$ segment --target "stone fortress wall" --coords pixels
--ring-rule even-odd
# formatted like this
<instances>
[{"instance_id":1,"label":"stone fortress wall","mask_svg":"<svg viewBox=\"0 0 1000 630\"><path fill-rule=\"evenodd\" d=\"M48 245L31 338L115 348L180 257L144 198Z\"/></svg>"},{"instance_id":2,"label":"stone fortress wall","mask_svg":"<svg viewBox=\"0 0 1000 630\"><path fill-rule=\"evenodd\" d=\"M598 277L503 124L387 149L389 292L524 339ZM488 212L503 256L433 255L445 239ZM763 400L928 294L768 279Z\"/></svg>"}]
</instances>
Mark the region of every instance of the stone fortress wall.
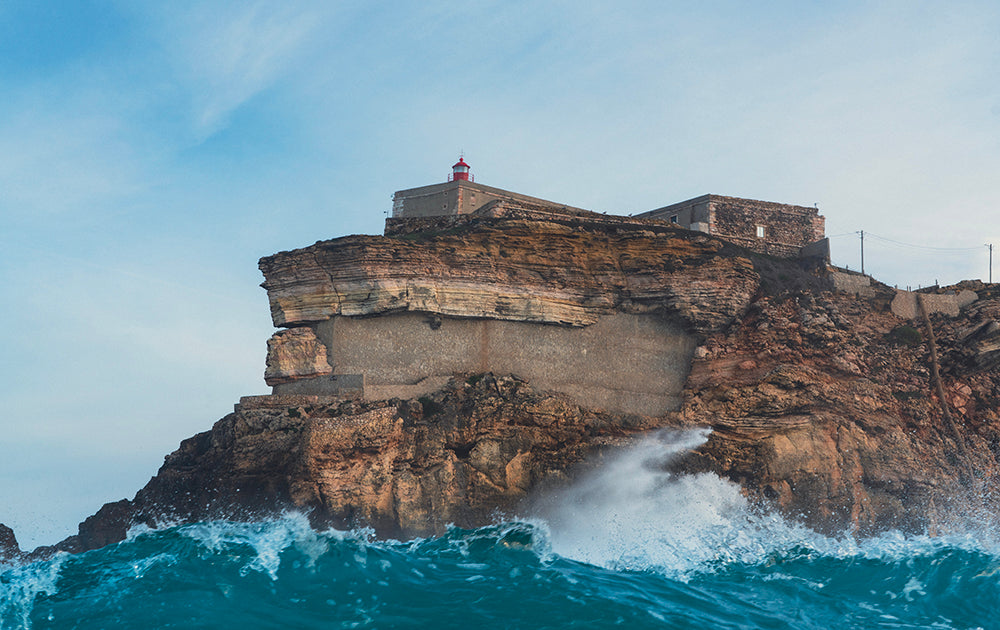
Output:
<instances>
[{"instance_id":1,"label":"stone fortress wall","mask_svg":"<svg viewBox=\"0 0 1000 630\"><path fill-rule=\"evenodd\" d=\"M825 221L816 208L711 194L698 197L635 215L634 219L662 220L684 228L714 235L756 252L784 258L795 258L803 255L803 248L810 248L805 255L829 258L829 248L825 238ZM448 182L398 191L393 195L393 208L390 220L395 228L400 228L405 221L436 217L468 215L476 212L490 204L502 203L557 212L576 212L594 214L584 210L461 179Z\"/></svg>"},{"instance_id":2,"label":"stone fortress wall","mask_svg":"<svg viewBox=\"0 0 1000 630\"><path fill-rule=\"evenodd\" d=\"M816 208L708 194L637 215L638 217L665 220L689 229L710 233L756 252L786 258L798 257L804 247L824 239L825 231L825 218L821 216Z\"/></svg>"}]
</instances>

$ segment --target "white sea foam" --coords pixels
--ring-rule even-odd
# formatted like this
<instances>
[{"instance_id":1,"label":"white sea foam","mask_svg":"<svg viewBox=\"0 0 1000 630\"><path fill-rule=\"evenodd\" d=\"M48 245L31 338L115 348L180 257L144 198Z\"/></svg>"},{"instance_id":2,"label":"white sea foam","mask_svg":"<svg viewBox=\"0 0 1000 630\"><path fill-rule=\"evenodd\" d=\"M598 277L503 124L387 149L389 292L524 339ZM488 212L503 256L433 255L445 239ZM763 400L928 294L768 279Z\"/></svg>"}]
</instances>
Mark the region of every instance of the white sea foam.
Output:
<instances>
[{"instance_id":1,"label":"white sea foam","mask_svg":"<svg viewBox=\"0 0 1000 630\"><path fill-rule=\"evenodd\" d=\"M57 592L57 586L63 564L71 556L64 552L59 552L50 560L9 567L0 567L0 630L10 623L17 624L10 627L31 628L30 616L36 597L43 594L51 595Z\"/></svg>"},{"instance_id":2,"label":"white sea foam","mask_svg":"<svg viewBox=\"0 0 1000 630\"><path fill-rule=\"evenodd\" d=\"M1000 546L980 536L964 533L938 537L905 535L895 531L858 541L849 531L834 537L821 535L776 513L751 506L737 485L713 474L679 475L668 472L670 462L707 441L710 429L660 431L619 452L605 455L601 463L565 488L549 492L533 501L531 515L542 520L540 526L547 529L552 552L561 556L608 568L654 570L682 579L696 572L712 570L728 563L757 564L781 553L808 553L837 558L861 557L891 561L932 554L943 548L960 548L1000 556Z\"/></svg>"},{"instance_id":3,"label":"white sea foam","mask_svg":"<svg viewBox=\"0 0 1000 630\"><path fill-rule=\"evenodd\" d=\"M610 568L659 570L679 577L726 562L757 563L779 548L829 546L829 541L805 528L785 521L780 516L753 511L737 485L710 474L676 475L666 471L668 463L707 440L709 429L662 431L646 437L634 446L607 456L601 465L560 491L552 492L534 502L534 512L547 523L552 550L562 556Z\"/></svg>"},{"instance_id":4,"label":"white sea foam","mask_svg":"<svg viewBox=\"0 0 1000 630\"><path fill-rule=\"evenodd\" d=\"M328 551L330 540L339 540L349 536L366 540L370 533L366 529L348 533L331 530L319 532L312 529L306 515L299 512L287 512L278 519L244 523L221 521L198 523L179 528L179 533L198 542L208 551L216 553L234 545L247 545L255 551L255 559L245 567L245 571L256 571L265 573L276 580L281 561L281 553L292 546L307 557L308 565L312 566L318 558Z\"/></svg>"}]
</instances>

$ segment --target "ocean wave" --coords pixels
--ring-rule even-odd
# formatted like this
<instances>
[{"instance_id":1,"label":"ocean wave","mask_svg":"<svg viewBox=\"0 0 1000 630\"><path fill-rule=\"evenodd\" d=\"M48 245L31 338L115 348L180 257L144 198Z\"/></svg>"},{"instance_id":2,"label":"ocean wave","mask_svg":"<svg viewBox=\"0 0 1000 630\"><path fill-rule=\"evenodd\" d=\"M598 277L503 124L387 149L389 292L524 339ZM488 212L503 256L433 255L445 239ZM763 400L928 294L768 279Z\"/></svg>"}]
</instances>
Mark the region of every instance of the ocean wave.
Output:
<instances>
[{"instance_id":1,"label":"ocean wave","mask_svg":"<svg viewBox=\"0 0 1000 630\"><path fill-rule=\"evenodd\" d=\"M734 564L750 565L803 556L880 559L889 562L953 548L999 555L1000 547L995 530L972 521L945 536L904 535L897 531L859 539L849 532L827 537L776 513L750 504L737 485L713 474L679 475L670 472L671 464L678 456L704 443L710 433L706 428L685 431L667 430L648 435L633 446L616 452L566 487L534 499L530 511L548 531L553 551L562 556L613 569L656 571L679 580Z\"/></svg>"},{"instance_id":2,"label":"ocean wave","mask_svg":"<svg viewBox=\"0 0 1000 630\"><path fill-rule=\"evenodd\" d=\"M991 617L1000 598L1000 557L969 544L915 537L893 536L848 544L838 540L831 554L820 546L789 538L786 548L759 540L760 553L697 551L710 560L679 578L662 569L663 556L658 544L645 559L640 548L631 551L635 566L603 566L558 553L551 529L543 522L512 521L472 530L452 528L442 536L402 542L373 540L369 531L313 531L302 514L289 514L280 519L250 523L210 522L139 532L122 543L75 556L63 554L51 560L3 569L0 579L0 628L224 627L466 627L603 627L624 624L634 627L834 627L996 627Z\"/></svg>"},{"instance_id":3,"label":"ocean wave","mask_svg":"<svg viewBox=\"0 0 1000 630\"><path fill-rule=\"evenodd\" d=\"M995 612L1000 601L1000 552L980 530L939 537L890 534L865 539L823 536L776 515L750 507L736 486L711 475L678 476L667 473L669 460L703 440L705 433L660 434L611 456L572 486L541 496L521 518L471 530L452 527L441 536L405 541L376 540L370 530L315 531L304 514L290 513L275 519L241 523L222 521L133 529L123 542L79 555L60 554L48 561L0 567L0 628L113 628L156 627L213 628L421 628L426 627L545 628L626 626L636 628L998 628Z\"/></svg>"}]
</instances>

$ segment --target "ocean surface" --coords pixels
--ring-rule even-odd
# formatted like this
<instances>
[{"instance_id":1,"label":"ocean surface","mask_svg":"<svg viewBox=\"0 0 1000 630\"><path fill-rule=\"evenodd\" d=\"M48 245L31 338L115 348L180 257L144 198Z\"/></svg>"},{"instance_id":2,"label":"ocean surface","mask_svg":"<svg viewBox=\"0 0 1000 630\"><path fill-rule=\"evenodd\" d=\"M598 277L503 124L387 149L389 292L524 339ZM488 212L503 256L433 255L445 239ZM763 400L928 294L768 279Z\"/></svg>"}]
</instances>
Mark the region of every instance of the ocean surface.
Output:
<instances>
[{"instance_id":1,"label":"ocean surface","mask_svg":"<svg viewBox=\"0 0 1000 630\"><path fill-rule=\"evenodd\" d=\"M771 514L754 511L741 496L737 487L712 475L674 476L662 471L663 461L704 439L704 432L662 434L609 458L572 487L540 497L526 515L469 531L452 527L444 536L403 542L375 540L367 530L315 532L301 513L251 523L211 522L133 530L126 541L80 555L62 554L48 561L0 567L0 628L700 628L1000 628L1000 549L988 531L976 530L934 537L889 533L874 539L823 536Z\"/></svg>"}]
</instances>

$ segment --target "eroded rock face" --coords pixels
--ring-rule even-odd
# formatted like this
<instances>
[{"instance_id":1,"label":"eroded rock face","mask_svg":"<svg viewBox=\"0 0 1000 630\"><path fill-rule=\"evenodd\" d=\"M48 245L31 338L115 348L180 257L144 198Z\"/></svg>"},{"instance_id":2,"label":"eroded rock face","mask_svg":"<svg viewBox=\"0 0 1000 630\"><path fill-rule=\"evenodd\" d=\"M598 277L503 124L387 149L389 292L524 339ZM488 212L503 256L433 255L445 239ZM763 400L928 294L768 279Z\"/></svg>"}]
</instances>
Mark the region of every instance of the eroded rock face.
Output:
<instances>
[{"instance_id":1,"label":"eroded rock face","mask_svg":"<svg viewBox=\"0 0 1000 630\"><path fill-rule=\"evenodd\" d=\"M0 561L17 559L22 555L13 530L0 522Z\"/></svg>"},{"instance_id":2,"label":"eroded rock face","mask_svg":"<svg viewBox=\"0 0 1000 630\"><path fill-rule=\"evenodd\" d=\"M455 373L491 372L520 375L536 385L569 394L584 406L620 412L656 415L676 410L694 336L722 329L747 307L761 280L750 261L716 239L656 222L612 219L527 220L519 217L465 217L425 225L419 230L390 237L350 236L260 260L275 324L294 328L276 334L269 343L266 381L279 393L328 393L326 374L355 375L365 380L365 397L424 395ZM611 373L610 368L635 342L629 331L650 322L671 331L646 344L641 353L655 368L635 375L640 366ZM587 348L588 338L600 337L599 345Z\"/></svg>"},{"instance_id":3,"label":"eroded rock face","mask_svg":"<svg viewBox=\"0 0 1000 630\"><path fill-rule=\"evenodd\" d=\"M978 298L952 318L932 316L945 401L931 384L930 355L923 325L892 314L893 291L875 286L861 296L823 292L821 282L793 263L729 253L715 239L661 228L642 229L486 220L455 233L414 233L401 238L347 237L261 260L276 325L295 325L275 348L275 380L323 368L304 359L317 349L316 328L335 341L333 317L422 310L414 325L437 331L454 323L433 319L435 314L470 323L476 318L561 325L566 332L621 313L668 319L699 340L678 413L653 417L604 413L509 376L463 376L418 399L347 401L274 397L240 408L207 431L185 441L134 500L106 505L59 548L78 551L120 540L131 523L257 516L288 507L307 509L316 525L371 525L383 536L438 534L448 522L467 527L488 524L498 512L514 509L533 487L558 478L588 455L646 430L666 426L711 426L709 441L676 464L682 472L713 472L739 483L750 497L822 531L941 530L965 510L998 515L994 498L1000 458L1000 296L996 286L975 288ZM955 422L944 422L944 404Z\"/></svg>"},{"instance_id":4,"label":"eroded rock face","mask_svg":"<svg viewBox=\"0 0 1000 630\"><path fill-rule=\"evenodd\" d=\"M298 327L279 331L268 340L268 349L266 361L265 382L271 386L292 381L299 378L307 378L331 374L333 370L329 363L327 348L316 336L315 332L309 327Z\"/></svg>"},{"instance_id":5,"label":"eroded rock face","mask_svg":"<svg viewBox=\"0 0 1000 630\"><path fill-rule=\"evenodd\" d=\"M840 294L760 299L730 334L710 337L692 368L683 414L686 421L708 424L715 429L706 445L684 463L688 471L714 471L741 484L749 495L774 502L787 513L820 530L834 532L850 528L867 534L894 528L917 532L945 527L960 514L997 514L994 500L1000 452L1000 376L990 366L988 334L1000 303L997 298L982 300L955 319L934 317L935 334L943 356L941 369L950 412L956 419L957 432L950 429L931 383L925 333L871 301Z\"/></svg>"},{"instance_id":6,"label":"eroded rock face","mask_svg":"<svg viewBox=\"0 0 1000 630\"><path fill-rule=\"evenodd\" d=\"M635 416L622 416L584 410L561 396L537 392L519 379L486 375L454 380L437 394L422 400L364 402L352 401L281 406L283 397L273 397L274 406L249 406L221 419L211 430L184 441L134 500L109 504L81 525L79 534L58 547L79 552L123 539L129 526L135 522L190 521L221 517L250 517L290 508L306 509L317 526L372 526L380 535L402 537L442 533L449 522L468 528L490 522L498 512L513 510L531 488L543 481L562 478L566 470L596 449L618 443L663 421ZM302 403L309 397L287 397L288 402Z\"/></svg>"},{"instance_id":7,"label":"eroded rock face","mask_svg":"<svg viewBox=\"0 0 1000 630\"><path fill-rule=\"evenodd\" d=\"M260 259L275 326L289 326L324 321L336 315L363 316L402 310L417 311L454 317L483 318L576 326L592 325L600 315L614 313L672 313L693 332L717 331L744 310L757 289L758 278L747 258L720 255L720 240L655 224L645 228L581 223L572 226L553 222L482 218L453 233L418 233L401 237L351 236Z\"/></svg>"}]
</instances>

